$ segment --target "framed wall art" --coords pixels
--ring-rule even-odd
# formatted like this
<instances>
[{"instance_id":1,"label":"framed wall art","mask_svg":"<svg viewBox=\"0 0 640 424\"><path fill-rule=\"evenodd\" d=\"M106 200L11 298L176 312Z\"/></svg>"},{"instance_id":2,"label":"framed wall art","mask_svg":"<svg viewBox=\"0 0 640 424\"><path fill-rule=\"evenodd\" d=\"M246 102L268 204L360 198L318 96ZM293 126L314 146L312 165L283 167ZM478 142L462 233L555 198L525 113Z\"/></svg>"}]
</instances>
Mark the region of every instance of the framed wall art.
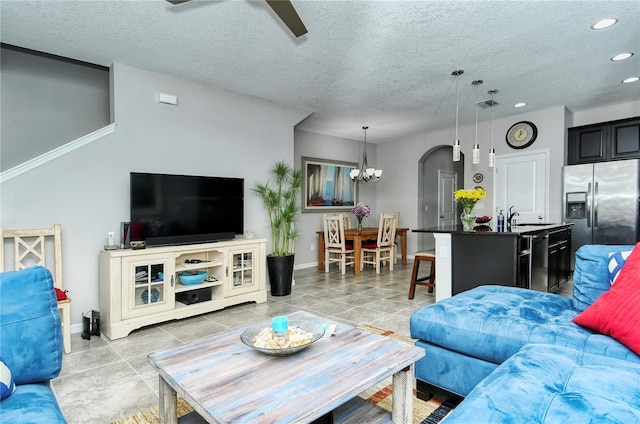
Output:
<instances>
[{"instance_id":1,"label":"framed wall art","mask_svg":"<svg viewBox=\"0 0 640 424\"><path fill-rule=\"evenodd\" d=\"M302 157L303 180L302 195L302 212L320 212L325 213L333 211L349 211L357 202L357 184L350 177L350 170L359 168L357 163L314 158Z\"/></svg>"}]
</instances>

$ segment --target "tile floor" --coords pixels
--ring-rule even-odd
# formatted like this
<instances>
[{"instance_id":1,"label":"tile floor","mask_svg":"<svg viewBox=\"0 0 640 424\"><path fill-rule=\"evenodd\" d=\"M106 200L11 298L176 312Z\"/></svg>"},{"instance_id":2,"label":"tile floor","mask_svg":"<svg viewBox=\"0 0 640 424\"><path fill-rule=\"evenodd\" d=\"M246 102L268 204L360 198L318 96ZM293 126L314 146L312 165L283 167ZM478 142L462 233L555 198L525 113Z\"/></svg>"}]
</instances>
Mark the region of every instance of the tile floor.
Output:
<instances>
[{"instance_id":1,"label":"tile floor","mask_svg":"<svg viewBox=\"0 0 640 424\"><path fill-rule=\"evenodd\" d=\"M435 301L434 295L427 293L427 288L418 286L414 300L407 300L412 264L411 260L405 268L398 262L391 273L385 266L378 276L372 269L365 269L361 276L355 278L350 267L343 277L334 265L330 273L319 272L314 268L295 271L295 285L290 296L278 297L269 296L268 301L262 304L249 303L204 315L143 328L133 332L126 338L111 341L104 337L84 341L79 334L72 334L72 353L64 356L61 374L52 383L63 412L69 423L109 423L144 409L157 405L158 379L156 372L146 363L146 354L219 332L250 325L277 315L284 315L300 309L351 325L367 324L409 335L409 316L416 310Z\"/></svg>"},{"instance_id":2,"label":"tile floor","mask_svg":"<svg viewBox=\"0 0 640 424\"><path fill-rule=\"evenodd\" d=\"M84 340L77 334L72 334L72 353L64 356L61 374L52 383L63 412L69 423L108 423L147 408L157 405L158 379L156 372L146 363L146 354L174 346L215 333L249 325L276 315L284 315L301 309L350 325L369 324L409 336L409 318L414 311L435 301L434 294L428 294L426 287L418 286L414 300L407 299L412 267L412 260L404 268L399 261L392 272L385 267L378 276L372 269L365 269L361 276L355 277L350 268L343 277L333 265L330 273L319 272L314 268L295 271L295 285L290 296L278 297L269 296L268 301L262 304L249 303L204 315L143 328L133 332L126 338L111 341L104 337ZM565 284L560 294L571 296L571 284Z\"/></svg>"}]
</instances>

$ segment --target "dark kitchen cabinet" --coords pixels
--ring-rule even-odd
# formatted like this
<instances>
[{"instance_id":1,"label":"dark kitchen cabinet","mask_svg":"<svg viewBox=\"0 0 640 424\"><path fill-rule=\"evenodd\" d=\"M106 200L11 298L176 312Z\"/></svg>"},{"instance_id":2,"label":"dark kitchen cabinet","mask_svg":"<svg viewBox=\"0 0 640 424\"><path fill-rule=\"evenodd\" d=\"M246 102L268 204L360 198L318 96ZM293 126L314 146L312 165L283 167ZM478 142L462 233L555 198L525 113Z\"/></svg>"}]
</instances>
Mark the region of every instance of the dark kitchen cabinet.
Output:
<instances>
[{"instance_id":1,"label":"dark kitchen cabinet","mask_svg":"<svg viewBox=\"0 0 640 424\"><path fill-rule=\"evenodd\" d=\"M547 292L555 292L559 290L561 284L568 280L570 276L570 257L571 229L562 229L564 230L549 232L547 261L548 265L547 272Z\"/></svg>"},{"instance_id":2,"label":"dark kitchen cabinet","mask_svg":"<svg viewBox=\"0 0 640 424\"><path fill-rule=\"evenodd\" d=\"M598 126L590 126L587 128L573 128L569 129L568 146L568 165L603 161L607 160L607 125L600 125Z\"/></svg>"},{"instance_id":3,"label":"dark kitchen cabinet","mask_svg":"<svg viewBox=\"0 0 640 424\"><path fill-rule=\"evenodd\" d=\"M529 236L520 236L517 241L518 245L517 276L517 286L524 288L531 288L531 254L532 250L531 248L532 238Z\"/></svg>"},{"instance_id":4,"label":"dark kitchen cabinet","mask_svg":"<svg viewBox=\"0 0 640 424\"><path fill-rule=\"evenodd\" d=\"M451 255L455 260L455 264L452 268L452 295L486 284L509 286L518 286L522 280L518 275L519 253L519 238L518 234L498 233L485 233L481 234L470 232L457 232L451 238ZM526 284L526 280L521 283Z\"/></svg>"},{"instance_id":5,"label":"dark kitchen cabinet","mask_svg":"<svg viewBox=\"0 0 640 424\"><path fill-rule=\"evenodd\" d=\"M568 131L567 165L586 163L591 163L612 160L636 158L640 158L640 116L635 118L571 128Z\"/></svg>"},{"instance_id":6,"label":"dark kitchen cabinet","mask_svg":"<svg viewBox=\"0 0 640 424\"><path fill-rule=\"evenodd\" d=\"M615 123L610 125L610 148L609 157L612 159L630 159L640 157L640 118L632 121Z\"/></svg>"}]
</instances>

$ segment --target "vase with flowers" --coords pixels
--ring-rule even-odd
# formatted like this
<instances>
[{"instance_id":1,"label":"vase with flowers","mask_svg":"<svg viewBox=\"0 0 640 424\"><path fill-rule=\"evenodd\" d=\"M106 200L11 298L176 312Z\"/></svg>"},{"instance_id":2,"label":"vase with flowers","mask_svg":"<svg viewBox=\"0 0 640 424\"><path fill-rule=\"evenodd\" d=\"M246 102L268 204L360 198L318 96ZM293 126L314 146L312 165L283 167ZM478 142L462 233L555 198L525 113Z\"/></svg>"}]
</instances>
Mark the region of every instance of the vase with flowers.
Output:
<instances>
[{"instance_id":1,"label":"vase with flowers","mask_svg":"<svg viewBox=\"0 0 640 424\"><path fill-rule=\"evenodd\" d=\"M473 209L478 201L486 197L486 192L481 187L471 189L459 189L454 192L454 199L461 204L463 211L461 214L461 220L464 231L472 231L475 225L475 217L473 213Z\"/></svg>"},{"instance_id":2,"label":"vase with flowers","mask_svg":"<svg viewBox=\"0 0 640 424\"><path fill-rule=\"evenodd\" d=\"M359 202L355 207L350 210L350 213L354 214L358 220L358 224L357 229L360 230L364 227L362 227L362 222L363 218L368 217L370 214L370 207L366 205L361 202Z\"/></svg>"}]
</instances>

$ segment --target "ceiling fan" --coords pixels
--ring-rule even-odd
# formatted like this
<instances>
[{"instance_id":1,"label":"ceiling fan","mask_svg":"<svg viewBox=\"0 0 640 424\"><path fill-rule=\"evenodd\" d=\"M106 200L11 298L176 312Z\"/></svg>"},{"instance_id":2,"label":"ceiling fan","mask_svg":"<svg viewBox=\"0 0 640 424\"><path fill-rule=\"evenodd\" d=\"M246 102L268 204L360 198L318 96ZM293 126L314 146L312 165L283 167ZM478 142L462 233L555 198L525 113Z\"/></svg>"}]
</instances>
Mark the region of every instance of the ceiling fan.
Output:
<instances>
[{"instance_id":1,"label":"ceiling fan","mask_svg":"<svg viewBox=\"0 0 640 424\"><path fill-rule=\"evenodd\" d=\"M292 4L290 0L265 0L266 2L297 38L309 32L307 30ZM175 5L187 2L192 0L166 0Z\"/></svg>"}]
</instances>

